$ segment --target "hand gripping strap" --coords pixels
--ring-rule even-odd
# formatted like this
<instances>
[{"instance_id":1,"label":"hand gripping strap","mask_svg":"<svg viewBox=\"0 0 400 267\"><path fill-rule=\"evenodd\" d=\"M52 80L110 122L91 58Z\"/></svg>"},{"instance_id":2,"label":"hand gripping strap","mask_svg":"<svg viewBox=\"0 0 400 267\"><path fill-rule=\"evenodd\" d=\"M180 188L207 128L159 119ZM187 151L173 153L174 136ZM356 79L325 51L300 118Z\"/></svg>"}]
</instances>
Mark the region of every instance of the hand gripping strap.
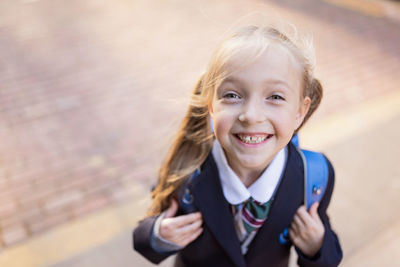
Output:
<instances>
[{"instance_id":1,"label":"hand gripping strap","mask_svg":"<svg viewBox=\"0 0 400 267\"><path fill-rule=\"evenodd\" d=\"M329 174L328 168L328 164L325 157L321 153L305 150L299 150L303 160L304 166L304 182L305 186L304 195L304 202L308 210L312 204L316 202L320 202L325 192L327 185Z\"/></svg>"}]
</instances>

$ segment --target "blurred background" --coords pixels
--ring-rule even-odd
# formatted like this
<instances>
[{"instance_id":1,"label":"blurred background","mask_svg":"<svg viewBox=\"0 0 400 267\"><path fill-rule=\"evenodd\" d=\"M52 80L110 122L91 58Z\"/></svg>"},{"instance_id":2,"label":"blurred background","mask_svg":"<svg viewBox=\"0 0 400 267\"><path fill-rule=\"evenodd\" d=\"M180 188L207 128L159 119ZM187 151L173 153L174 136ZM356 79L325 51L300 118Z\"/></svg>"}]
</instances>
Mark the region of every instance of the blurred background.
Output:
<instances>
[{"instance_id":1,"label":"blurred background","mask_svg":"<svg viewBox=\"0 0 400 267\"><path fill-rule=\"evenodd\" d=\"M260 21L275 17L296 24L300 30L314 34L317 59L316 76L324 85L324 99L319 109L301 133L301 146L325 152L336 168L336 186L329 212L333 227L339 235L344 251L343 266L400 266L400 169L398 151L400 145L400 2L385 0L196 0L192 1L170 0L1 0L0 5L0 266L53 266L62 267L95 266L153 266L132 250L132 231L148 206L150 188L155 183L157 169L187 106L188 97L195 82L205 68L212 51L228 30L255 18ZM171 266L171 258L161 266Z\"/></svg>"}]
</instances>

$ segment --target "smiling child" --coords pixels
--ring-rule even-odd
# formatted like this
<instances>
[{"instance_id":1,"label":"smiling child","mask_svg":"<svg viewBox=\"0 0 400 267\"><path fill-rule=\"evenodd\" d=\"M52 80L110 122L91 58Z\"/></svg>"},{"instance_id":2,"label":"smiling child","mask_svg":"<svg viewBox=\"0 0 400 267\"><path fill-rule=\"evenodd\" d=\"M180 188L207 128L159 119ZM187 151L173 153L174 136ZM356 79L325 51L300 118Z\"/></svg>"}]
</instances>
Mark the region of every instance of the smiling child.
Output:
<instances>
[{"instance_id":1,"label":"smiling child","mask_svg":"<svg viewBox=\"0 0 400 267\"><path fill-rule=\"evenodd\" d=\"M308 211L303 204L304 186L304 168L301 156L290 141L293 136L317 108L322 98L322 85L313 75L312 47L308 39L295 39L272 27L249 26L241 29L220 44L212 56L206 72L201 76L193 92L191 103L170 150L159 172L159 182L153 193L153 201L147 218L140 222L134 233L134 248L152 262L158 263L172 254L177 254L175 266L287 266L291 245L296 246L299 266L337 266L341 261L342 253L338 239L331 227L326 211L333 191L334 171L328 160L329 174L327 189L321 203L314 203ZM197 212L177 215L179 192L183 185L190 189ZM279 235L288 225L291 243L280 244Z\"/></svg>"}]
</instances>

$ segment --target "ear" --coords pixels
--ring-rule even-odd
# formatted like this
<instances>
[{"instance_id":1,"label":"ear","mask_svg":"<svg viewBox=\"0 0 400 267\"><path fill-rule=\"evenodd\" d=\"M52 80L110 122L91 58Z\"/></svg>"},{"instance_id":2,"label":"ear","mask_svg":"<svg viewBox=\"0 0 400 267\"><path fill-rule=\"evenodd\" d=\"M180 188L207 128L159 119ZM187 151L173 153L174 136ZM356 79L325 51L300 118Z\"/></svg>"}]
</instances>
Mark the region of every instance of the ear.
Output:
<instances>
[{"instance_id":1,"label":"ear","mask_svg":"<svg viewBox=\"0 0 400 267\"><path fill-rule=\"evenodd\" d=\"M299 128L303 121L310 107L311 101L311 100L307 95L300 103L298 111L296 117L296 130Z\"/></svg>"}]
</instances>

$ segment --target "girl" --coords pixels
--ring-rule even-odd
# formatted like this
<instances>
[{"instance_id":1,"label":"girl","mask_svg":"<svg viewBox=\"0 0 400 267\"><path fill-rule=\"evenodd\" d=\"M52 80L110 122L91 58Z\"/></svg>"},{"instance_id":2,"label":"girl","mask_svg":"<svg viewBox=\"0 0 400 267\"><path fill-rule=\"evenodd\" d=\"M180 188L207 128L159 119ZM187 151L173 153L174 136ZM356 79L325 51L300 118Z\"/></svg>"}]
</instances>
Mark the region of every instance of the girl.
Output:
<instances>
[{"instance_id":1,"label":"girl","mask_svg":"<svg viewBox=\"0 0 400 267\"><path fill-rule=\"evenodd\" d=\"M242 29L220 44L213 55L206 71L195 86L191 103L173 144L159 172L159 182L153 193L153 202L149 209L148 215L134 231L134 248L153 263L158 263L170 255L177 253L175 266L287 266L290 248L293 243L299 256L298 261L299 266L337 266L343 256L337 237L331 228L326 211L332 194L334 179L333 169L329 162L329 177L327 189L321 203L314 203L308 212L303 204L304 184L302 159L290 141L292 137L317 108L322 96L322 88L318 80L313 77L313 63L310 41L296 42L275 28L250 26ZM190 191L189 200L198 211L187 214L178 213L177 195L181 199L180 187ZM280 244L279 236L288 225L291 243Z\"/></svg>"}]
</instances>

